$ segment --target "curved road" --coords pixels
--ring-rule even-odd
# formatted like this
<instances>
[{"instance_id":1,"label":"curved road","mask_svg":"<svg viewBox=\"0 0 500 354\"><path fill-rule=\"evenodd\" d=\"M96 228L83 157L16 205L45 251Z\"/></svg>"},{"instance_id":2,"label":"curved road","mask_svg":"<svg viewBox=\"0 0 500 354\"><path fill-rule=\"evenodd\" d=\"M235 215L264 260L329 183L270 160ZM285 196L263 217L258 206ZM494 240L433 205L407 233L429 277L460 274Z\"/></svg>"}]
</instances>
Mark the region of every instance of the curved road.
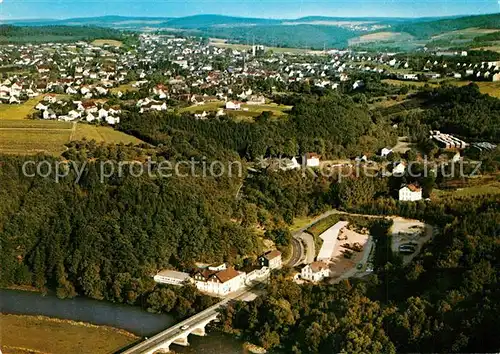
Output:
<instances>
[{"instance_id":1,"label":"curved road","mask_svg":"<svg viewBox=\"0 0 500 354\"><path fill-rule=\"evenodd\" d=\"M287 261L287 266L291 267L295 267L301 264L305 257L305 248L301 239L300 240L300 235L304 232L311 226L317 222L333 214L337 214L342 212L335 210L331 210L316 217L308 224L304 226L300 229L295 231L292 235L293 236L292 241L292 255L288 262Z\"/></svg>"}]
</instances>

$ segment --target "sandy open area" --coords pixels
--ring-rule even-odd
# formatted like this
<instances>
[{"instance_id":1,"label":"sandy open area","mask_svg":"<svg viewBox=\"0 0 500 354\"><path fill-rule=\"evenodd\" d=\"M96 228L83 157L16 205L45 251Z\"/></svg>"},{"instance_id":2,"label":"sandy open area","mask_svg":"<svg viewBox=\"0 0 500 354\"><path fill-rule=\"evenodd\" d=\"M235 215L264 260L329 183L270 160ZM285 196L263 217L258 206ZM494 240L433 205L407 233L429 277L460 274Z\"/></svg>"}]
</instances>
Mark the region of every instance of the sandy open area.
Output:
<instances>
[{"instance_id":1,"label":"sandy open area","mask_svg":"<svg viewBox=\"0 0 500 354\"><path fill-rule=\"evenodd\" d=\"M360 234L346 228L344 228L339 235L340 237L347 236L347 240L338 240L335 246L330 266L331 274L331 278L337 278L341 276L345 273L355 268L358 263L362 261L365 252L369 252L368 248L369 242L368 243L369 235ZM363 248L361 252L354 252L352 258L348 259L344 257L342 252L347 249L341 246L346 243L352 244L359 243Z\"/></svg>"},{"instance_id":2,"label":"sandy open area","mask_svg":"<svg viewBox=\"0 0 500 354\"><path fill-rule=\"evenodd\" d=\"M410 242L416 242L416 251L410 255L403 255L403 262L406 263L410 262L416 255L420 253L423 244L430 240L432 236L432 227L416 220L410 220L397 217L393 219L394 223L392 229L392 251L395 253L399 253L398 249L400 245Z\"/></svg>"}]
</instances>

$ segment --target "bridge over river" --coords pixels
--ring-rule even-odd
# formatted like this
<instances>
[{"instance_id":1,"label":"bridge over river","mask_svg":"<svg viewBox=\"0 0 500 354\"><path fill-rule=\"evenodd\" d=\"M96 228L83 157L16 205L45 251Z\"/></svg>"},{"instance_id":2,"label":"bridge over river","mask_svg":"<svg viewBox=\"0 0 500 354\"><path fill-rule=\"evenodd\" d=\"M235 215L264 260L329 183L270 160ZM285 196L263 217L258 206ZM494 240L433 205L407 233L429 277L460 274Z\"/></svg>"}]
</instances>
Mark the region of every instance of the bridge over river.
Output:
<instances>
[{"instance_id":1,"label":"bridge over river","mask_svg":"<svg viewBox=\"0 0 500 354\"><path fill-rule=\"evenodd\" d=\"M247 289L243 289L199 313L161 332L154 336L139 343L132 347L121 352L121 354L152 354L156 352L168 352L172 344L176 344L184 346L189 346L188 337L191 334L202 336L206 335L205 329L208 323L216 320L219 314L219 310L226 306L231 300L240 300L251 294L251 290Z\"/></svg>"}]
</instances>

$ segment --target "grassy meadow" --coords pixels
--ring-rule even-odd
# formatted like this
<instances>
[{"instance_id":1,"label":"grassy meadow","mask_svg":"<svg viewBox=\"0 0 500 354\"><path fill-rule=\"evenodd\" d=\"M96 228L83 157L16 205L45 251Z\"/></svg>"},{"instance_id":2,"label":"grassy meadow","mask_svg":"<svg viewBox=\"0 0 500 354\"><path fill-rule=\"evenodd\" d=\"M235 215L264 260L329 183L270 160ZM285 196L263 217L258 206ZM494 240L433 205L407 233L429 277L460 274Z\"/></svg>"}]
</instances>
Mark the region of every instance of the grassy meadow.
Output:
<instances>
[{"instance_id":1,"label":"grassy meadow","mask_svg":"<svg viewBox=\"0 0 500 354\"><path fill-rule=\"evenodd\" d=\"M223 101L211 102L201 105L195 105L179 109L180 113L188 112L189 113L202 113L203 111L210 112L215 112L220 109L223 109L225 113L237 120L249 120L251 121L265 111L270 111L274 117L282 117L286 116L286 111L291 110L293 106L279 105L275 103L270 103L259 105L255 105L241 104L241 110L225 110L224 108L225 104Z\"/></svg>"},{"instance_id":2,"label":"grassy meadow","mask_svg":"<svg viewBox=\"0 0 500 354\"><path fill-rule=\"evenodd\" d=\"M47 353L70 354L74 353L87 354L112 353L138 340L137 337L127 332L109 327L56 319L40 316L28 316L0 314L0 344L4 354L39 353Z\"/></svg>"}]
</instances>

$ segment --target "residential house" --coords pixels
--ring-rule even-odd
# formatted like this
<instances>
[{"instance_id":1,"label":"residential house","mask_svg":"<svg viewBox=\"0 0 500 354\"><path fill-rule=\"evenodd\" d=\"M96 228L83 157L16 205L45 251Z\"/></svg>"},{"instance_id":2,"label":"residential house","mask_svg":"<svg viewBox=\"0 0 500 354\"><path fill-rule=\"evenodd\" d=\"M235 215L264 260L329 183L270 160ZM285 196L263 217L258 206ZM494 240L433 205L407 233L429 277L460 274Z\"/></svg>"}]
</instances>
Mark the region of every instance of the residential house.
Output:
<instances>
[{"instance_id":1,"label":"residential house","mask_svg":"<svg viewBox=\"0 0 500 354\"><path fill-rule=\"evenodd\" d=\"M57 117L55 113L52 110L48 109L49 110L44 110L42 114L42 118L45 119L56 119Z\"/></svg>"},{"instance_id":2,"label":"residential house","mask_svg":"<svg viewBox=\"0 0 500 354\"><path fill-rule=\"evenodd\" d=\"M357 82L356 80L352 86L353 90L355 90L359 88L361 88L365 86L364 82L361 80L357 80Z\"/></svg>"},{"instance_id":3,"label":"residential house","mask_svg":"<svg viewBox=\"0 0 500 354\"><path fill-rule=\"evenodd\" d=\"M45 94L44 100L45 102L52 103L56 103L57 101L57 96L54 94L47 94L46 96Z\"/></svg>"},{"instance_id":4,"label":"residential house","mask_svg":"<svg viewBox=\"0 0 500 354\"><path fill-rule=\"evenodd\" d=\"M236 101L229 101L225 103L225 108L229 110L240 110L241 108L241 103Z\"/></svg>"},{"instance_id":5,"label":"residential house","mask_svg":"<svg viewBox=\"0 0 500 354\"><path fill-rule=\"evenodd\" d=\"M169 96L167 96L168 88L165 86L160 84L160 85L155 86L153 89L153 94L159 97L159 99L165 99Z\"/></svg>"},{"instance_id":6,"label":"residential house","mask_svg":"<svg viewBox=\"0 0 500 354\"><path fill-rule=\"evenodd\" d=\"M47 110L49 108L48 104L47 106L45 105L41 102L39 102L35 107L36 110L43 111Z\"/></svg>"},{"instance_id":7,"label":"residential house","mask_svg":"<svg viewBox=\"0 0 500 354\"><path fill-rule=\"evenodd\" d=\"M314 153L308 153L304 155L305 161L305 163L307 167L319 167L320 163L320 156Z\"/></svg>"},{"instance_id":8,"label":"residential house","mask_svg":"<svg viewBox=\"0 0 500 354\"><path fill-rule=\"evenodd\" d=\"M233 268L228 268L220 271L207 269L197 271L193 275L196 287L201 291L216 295L223 296L239 290L244 287L245 281L246 273L237 271Z\"/></svg>"},{"instance_id":9,"label":"residential house","mask_svg":"<svg viewBox=\"0 0 500 354\"><path fill-rule=\"evenodd\" d=\"M393 150L388 148L383 148L381 151L380 156L382 157L386 157L392 153L393 153Z\"/></svg>"},{"instance_id":10,"label":"residential house","mask_svg":"<svg viewBox=\"0 0 500 354\"><path fill-rule=\"evenodd\" d=\"M394 167L392 172L394 176L401 176L405 173L406 169L406 167L405 163L401 162L397 163L396 163Z\"/></svg>"},{"instance_id":11,"label":"residential house","mask_svg":"<svg viewBox=\"0 0 500 354\"><path fill-rule=\"evenodd\" d=\"M399 189L399 200L402 201L417 201L422 199L422 189L413 184L408 184L410 185L406 185Z\"/></svg>"},{"instance_id":12,"label":"residential house","mask_svg":"<svg viewBox=\"0 0 500 354\"><path fill-rule=\"evenodd\" d=\"M119 117L115 117L111 116L108 115L105 119L106 123L110 125L114 125L119 123L120 122L120 118Z\"/></svg>"},{"instance_id":13,"label":"residential house","mask_svg":"<svg viewBox=\"0 0 500 354\"><path fill-rule=\"evenodd\" d=\"M303 267L301 270L301 279L308 280L314 282L318 282L330 276L330 270L328 266L325 262L320 261L316 261Z\"/></svg>"},{"instance_id":14,"label":"residential house","mask_svg":"<svg viewBox=\"0 0 500 354\"><path fill-rule=\"evenodd\" d=\"M279 161L279 167L280 169L285 171L289 170L298 169L300 168L300 165L295 157L290 158L292 159L286 158L280 158Z\"/></svg>"},{"instance_id":15,"label":"residential house","mask_svg":"<svg viewBox=\"0 0 500 354\"><path fill-rule=\"evenodd\" d=\"M261 256L260 256L258 260L260 265L263 267L267 267L271 269L277 269L281 268L282 264L281 252L277 250L273 250L268 252Z\"/></svg>"},{"instance_id":16,"label":"residential house","mask_svg":"<svg viewBox=\"0 0 500 354\"><path fill-rule=\"evenodd\" d=\"M106 109L102 108L100 109L99 109L97 113L98 113L99 120L100 119L102 119L107 117L108 115L108 111Z\"/></svg>"},{"instance_id":17,"label":"residential house","mask_svg":"<svg viewBox=\"0 0 500 354\"><path fill-rule=\"evenodd\" d=\"M86 117L86 121L90 123L91 122L97 119L91 112L88 112L87 116Z\"/></svg>"},{"instance_id":18,"label":"residential house","mask_svg":"<svg viewBox=\"0 0 500 354\"><path fill-rule=\"evenodd\" d=\"M248 96L247 104L250 105L260 105L265 104L266 101L264 96L253 95L249 97Z\"/></svg>"}]
</instances>

